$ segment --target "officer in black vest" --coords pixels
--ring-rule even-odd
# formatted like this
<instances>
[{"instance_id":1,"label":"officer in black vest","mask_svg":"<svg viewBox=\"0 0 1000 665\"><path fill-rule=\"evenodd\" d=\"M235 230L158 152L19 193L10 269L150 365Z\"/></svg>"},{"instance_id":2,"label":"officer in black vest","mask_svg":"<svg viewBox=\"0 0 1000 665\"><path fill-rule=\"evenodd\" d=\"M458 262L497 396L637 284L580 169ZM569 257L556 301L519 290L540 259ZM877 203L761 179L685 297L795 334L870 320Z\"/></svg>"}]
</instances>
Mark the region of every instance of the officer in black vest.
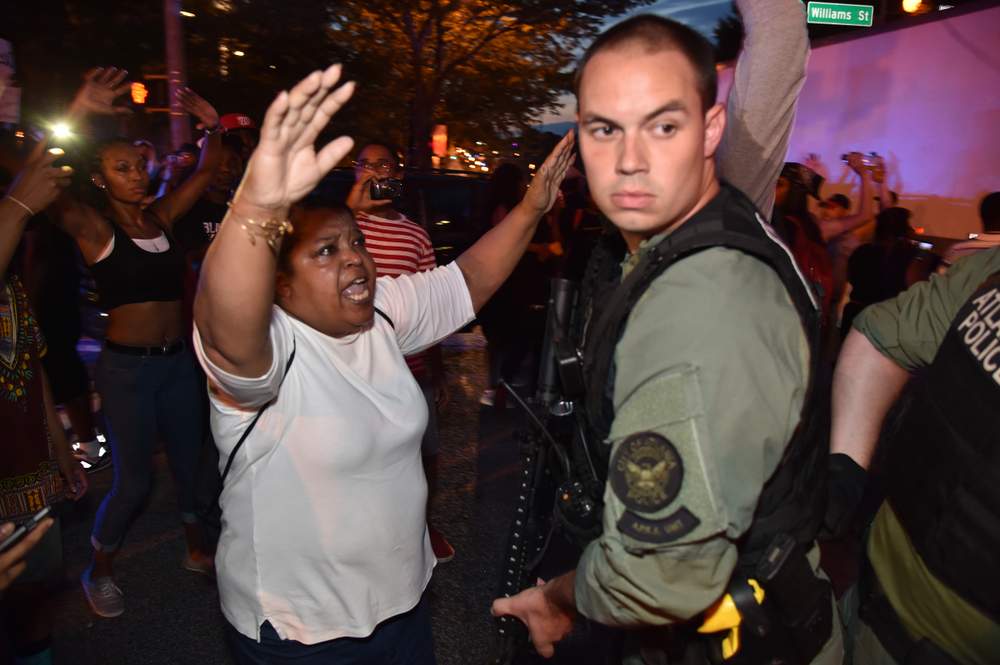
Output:
<instances>
[{"instance_id":1,"label":"officer in black vest","mask_svg":"<svg viewBox=\"0 0 1000 665\"><path fill-rule=\"evenodd\" d=\"M906 384L910 383L895 426L886 433L883 473L886 495L868 534L866 572L859 583L860 621L851 627L856 663L968 664L997 662L1000 651L1000 567L996 564L1000 543L1000 463L997 454L1000 429L1000 247L960 259L946 274L918 284L891 300L868 307L857 317L842 349L835 375L831 450L842 470L838 475L839 496L860 496L845 479L861 487L887 413Z\"/></svg>"},{"instance_id":2,"label":"officer in black vest","mask_svg":"<svg viewBox=\"0 0 1000 665\"><path fill-rule=\"evenodd\" d=\"M584 285L583 323L577 343L582 359L583 444L596 471L580 484L599 488L587 500L601 507L599 524L573 572L493 604L493 613L523 620L540 655L550 656L577 616L626 630L620 663L701 663L728 656L726 663L841 663L842 645L829 584L819 571L815 537L825 497L826 442L822 392L818 388L819 303L788 251L744 193L718 180L714 156L726 125L725 109L717 103L713 47L694 30L660 17L644 16L622 22L598 38L584 56L577 78L580 150L593 199L618 229L628 250L624 260L606 244L595 250ZM718 601L733 600L743 620L737 637L720 646L721 636L696 632L718 630Z\"/></svg>"}]
</instances>

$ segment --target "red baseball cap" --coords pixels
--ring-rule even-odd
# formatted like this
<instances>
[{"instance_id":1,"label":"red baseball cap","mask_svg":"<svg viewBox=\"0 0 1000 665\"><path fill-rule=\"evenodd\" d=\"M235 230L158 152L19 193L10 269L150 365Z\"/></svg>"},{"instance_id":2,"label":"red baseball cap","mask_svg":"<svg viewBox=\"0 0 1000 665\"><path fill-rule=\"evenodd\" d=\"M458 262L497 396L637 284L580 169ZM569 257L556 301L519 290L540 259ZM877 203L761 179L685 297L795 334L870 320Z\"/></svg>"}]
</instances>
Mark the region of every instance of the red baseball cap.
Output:
<instances>
[{"instance_id":1,"label":"red baseball cap","mask_svg":"<svg viewBox=\"0 0 1000 665\"><path fill-rule=\"evenodd\" d=\"M252 119L246 115L238 113L230 113L221 116L219 120L220 124L225 131L230 131L240 129L257 129L256 125Z\"/></svg>"}]
</instances>

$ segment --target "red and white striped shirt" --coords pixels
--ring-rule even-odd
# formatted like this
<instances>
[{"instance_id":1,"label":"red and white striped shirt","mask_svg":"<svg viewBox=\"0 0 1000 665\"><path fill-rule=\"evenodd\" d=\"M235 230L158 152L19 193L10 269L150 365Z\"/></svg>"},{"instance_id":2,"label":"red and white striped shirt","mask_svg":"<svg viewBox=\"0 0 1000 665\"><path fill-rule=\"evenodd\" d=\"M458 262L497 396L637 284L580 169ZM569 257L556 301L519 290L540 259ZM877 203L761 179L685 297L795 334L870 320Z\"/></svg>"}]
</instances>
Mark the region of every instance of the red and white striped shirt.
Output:
<instances>
[{"instance_id":1,"label":"red and white striped shirt","mask_svg":"<svg viewBox=\"0 0 1000 665\"><path fill-rule=\"evenodd\" d=\"M426 230L403 215L398 219L387 219L358 210L355 216L358 225L365 237L365 244L376 265L377 276L396 276L429 270L436 267L436 260L429 236ZM413 374L419 378L427 372L426 361L427 351L405 358Z\"/></svg>"}]
</instances>

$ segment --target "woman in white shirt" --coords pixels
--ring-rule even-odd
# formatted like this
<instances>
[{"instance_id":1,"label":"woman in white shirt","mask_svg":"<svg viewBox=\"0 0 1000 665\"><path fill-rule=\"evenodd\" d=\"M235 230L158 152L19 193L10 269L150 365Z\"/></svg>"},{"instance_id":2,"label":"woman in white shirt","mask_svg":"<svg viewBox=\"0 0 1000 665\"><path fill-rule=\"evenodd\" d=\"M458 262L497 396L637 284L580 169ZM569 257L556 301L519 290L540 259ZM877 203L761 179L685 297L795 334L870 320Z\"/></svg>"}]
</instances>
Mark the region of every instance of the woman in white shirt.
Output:
<instances>
[{"instance_id":1,"label":"woman in white shirt","mask_svg":"<svg viewBox=\"0 0 1000 665\"><path fill-rule=\"evenodd\" d=\"M506 218L452 264L418 275L379 279L350 211L338 207L290 207L313 189L323 175L350 151L352 140L342 136L316 152L313 141L354 90L351 82L334 89L341 70L335 66L312 74L273 102L263 124L260 142L226 218L205 259L195 309L195 348L210 380L213 432L224 463L233 456L222 496L223 530L216 559L222 609L231 626L231 644L238 663L434 663L429 617L421 598L435 563L426 531L424 507L427 490L420 459L420 438L427 419L426 404L402 357L431 345L467 323L512 271L544 213L550 208L572 156L572 135L562 141L539 171L527 196Z\"/></svg>"}]
</instances>

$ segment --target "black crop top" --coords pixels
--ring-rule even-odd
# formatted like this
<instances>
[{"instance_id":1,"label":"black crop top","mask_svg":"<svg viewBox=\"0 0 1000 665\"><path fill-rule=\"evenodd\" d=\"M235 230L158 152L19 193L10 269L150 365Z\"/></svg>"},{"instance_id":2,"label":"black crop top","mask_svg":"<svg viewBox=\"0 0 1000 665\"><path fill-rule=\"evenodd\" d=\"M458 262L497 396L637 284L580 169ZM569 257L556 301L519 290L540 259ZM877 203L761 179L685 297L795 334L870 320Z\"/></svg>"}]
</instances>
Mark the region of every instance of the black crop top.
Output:
<instances>
[{"instance_id":1,"label":"black crop top","mask_svg":"<svg viewBox=\"0 0 1000 665\"><path fill-rule=\"evenodd\" d=\"M184 258L168 236L169 249L164 252L150 252L138 247L119 226L109 220L114 233L114 246L110 255L89 267L97 286L98 304L107 311L126 304L156 301L174 301L182 299L183 291Z\"/></svg>"}]
</instances>

